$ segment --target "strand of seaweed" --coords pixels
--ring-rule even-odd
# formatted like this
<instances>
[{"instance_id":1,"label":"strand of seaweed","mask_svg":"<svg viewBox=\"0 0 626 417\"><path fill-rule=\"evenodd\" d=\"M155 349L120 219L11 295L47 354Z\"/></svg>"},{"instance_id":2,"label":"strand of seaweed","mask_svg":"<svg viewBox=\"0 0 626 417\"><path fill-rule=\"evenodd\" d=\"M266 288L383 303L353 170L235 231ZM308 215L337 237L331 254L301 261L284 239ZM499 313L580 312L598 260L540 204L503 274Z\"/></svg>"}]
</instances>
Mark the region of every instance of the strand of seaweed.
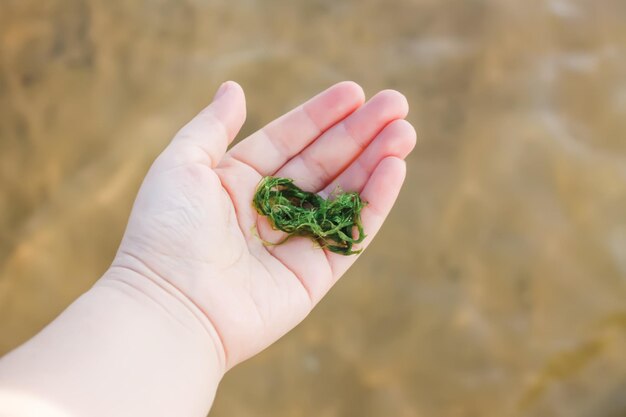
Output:
<instances>
[{"instance_id":1,"label":"strand of seaweed","mask_svg":"<svg viewBox=\"0 0 626 417\"><path fill-rule=\"evenodd\" d=\"M345 192L335 193L326 199L314 193L305 191L296 186L292 179L267 176L260 181L253 199L253 205L259 214L266 216L274 229L287 233L287 237L278 243L264 242L270 245L282 244L293 236L306 236L317 242L321 248L325 248L335 253L346 255L358 254L362 250L353 250L354 245L362 242L366 237L361 220L361 211L366 204L360 197L357 192Z\"/></svg>"}]
</instances>

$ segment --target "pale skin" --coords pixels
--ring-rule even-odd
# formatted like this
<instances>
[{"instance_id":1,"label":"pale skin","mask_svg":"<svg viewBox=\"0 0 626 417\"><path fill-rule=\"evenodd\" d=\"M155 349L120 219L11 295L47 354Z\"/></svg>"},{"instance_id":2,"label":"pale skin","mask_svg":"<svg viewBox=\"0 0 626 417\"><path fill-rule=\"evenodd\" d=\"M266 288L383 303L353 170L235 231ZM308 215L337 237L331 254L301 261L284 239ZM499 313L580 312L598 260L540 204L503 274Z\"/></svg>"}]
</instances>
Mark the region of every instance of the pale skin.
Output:
<instances>
[{"instance_id":1,"label":"pale skin","mask_svg":"<svg viewBox=\"0 0 626 417\"><path fill-rule=\"evenodd\" d=\"M415 145L415 129L405 120L408 110L406 98L396 91L383 90L364 103L364 92L355 82L338 83L259 130L227 151L246 118L244 91L237 83L230 81L221 85L212 103L181 129L152 165L138 193L122 242L110 268L96 284L34 338L0 359L0 416L159 416L204 417L209 411L220 379L232 367L266 348L303 320L340 277L360 256L344 256L325 251L304 237L292 238L282 245L266 247L261 240L278 241L283 236L251 207L252 196L263 175L291 177L300 187L327 196L338 187L347 191L359 191L368 204L361 215L368 238L359 246L364 249L375 236L392 207L405 178L405 158Z\"/></svg>"}]
</instances>

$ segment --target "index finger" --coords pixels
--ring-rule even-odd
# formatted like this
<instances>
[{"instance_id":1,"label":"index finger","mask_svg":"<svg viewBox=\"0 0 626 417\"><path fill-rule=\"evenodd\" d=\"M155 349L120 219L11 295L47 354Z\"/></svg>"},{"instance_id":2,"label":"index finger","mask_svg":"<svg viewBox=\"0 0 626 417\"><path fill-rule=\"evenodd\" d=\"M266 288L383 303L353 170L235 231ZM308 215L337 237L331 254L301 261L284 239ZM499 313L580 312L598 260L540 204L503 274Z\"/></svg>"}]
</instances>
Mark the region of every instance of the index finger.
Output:
<instances>
[{"instance_id":1,"label":"index finger","mask_svg":"<svg viewBox=\"0 0 626 417\"><path fill-rule=\"evenodd\" d=\"M254 168L262 175L272 175L287 162L310 144L325 131L350 114L364 103L364 92L359 85L351 81L345 81L334 85L284 115L273 121L238 144L229 151L227 155Z\"/></svg>"}]
</instances>

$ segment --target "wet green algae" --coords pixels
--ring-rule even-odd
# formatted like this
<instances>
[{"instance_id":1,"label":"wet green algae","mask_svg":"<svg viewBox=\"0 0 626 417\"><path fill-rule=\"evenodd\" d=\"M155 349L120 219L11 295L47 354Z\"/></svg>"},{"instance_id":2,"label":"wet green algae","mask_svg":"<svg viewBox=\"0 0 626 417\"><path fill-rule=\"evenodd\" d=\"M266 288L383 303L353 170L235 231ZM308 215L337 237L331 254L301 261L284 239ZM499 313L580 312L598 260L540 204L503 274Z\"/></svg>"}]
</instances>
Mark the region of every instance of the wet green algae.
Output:
<instances>
[{"instance_id":1,"label":"wet green algae","mask_svg":"<svg viewBox=\"0 0 626 417\"><path fill-rule=\"evenodd\" d=\"M294 184L293 179L267 176L261 180L254 195L252 204L259 214L266 216L274 229L287 233L286 238L276 243L264 242L271 245L282 244L293 236L303 236L308 237L315 241L321 248L325 248L332 252L344 255L351 255L360 253L363 249L353 250L354 245L362 242L366 238L361 220L361 212L366 204L357 192L339 192L333 193L326 199L314 193L304 191Z\"/></svg>"}]
</instances>

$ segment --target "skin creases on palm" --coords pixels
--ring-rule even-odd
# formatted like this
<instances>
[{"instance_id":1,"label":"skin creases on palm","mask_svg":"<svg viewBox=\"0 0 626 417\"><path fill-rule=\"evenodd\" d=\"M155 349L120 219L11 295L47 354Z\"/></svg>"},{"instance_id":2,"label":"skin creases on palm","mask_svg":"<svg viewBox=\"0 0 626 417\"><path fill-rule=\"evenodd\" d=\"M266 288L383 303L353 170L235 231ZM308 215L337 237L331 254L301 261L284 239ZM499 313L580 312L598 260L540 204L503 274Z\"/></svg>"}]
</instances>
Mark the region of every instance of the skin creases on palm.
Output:
<instances>
[{"instance_id":1,"label":"skin creases on palm","mask_svg":"<svg viewBox=\"0 0 626 417\"><path fill-rule=\"evenodd\" d=\"M259 352L300 322L355 260L356 256L347 257L321 249L306 238L294 237L281 246L266 246L263 241L279 241L284 234L271 228L266 218L258 215L251 203L256 187L263 176L270 175L292 178L301 188L326 196L338 186L345 190L358 191L369 204L363 209L362 220L368 237L360 247L366 247L378 230L395 201L405 176L404 159L415 145L415 130L404 118L408 111L406 99L399 93L389 90L381 91L365 103L362 89L352 81L336 84L253 134L225 152L245 120L245 99L241 87L232 81L221 86L212 103L182 129L153 164L138 193L123 240L112 267L136 271L137 281L133 285L158 285L183 302L203 322L222 352L226 369Z\"/></svg>"}]
</instances>

